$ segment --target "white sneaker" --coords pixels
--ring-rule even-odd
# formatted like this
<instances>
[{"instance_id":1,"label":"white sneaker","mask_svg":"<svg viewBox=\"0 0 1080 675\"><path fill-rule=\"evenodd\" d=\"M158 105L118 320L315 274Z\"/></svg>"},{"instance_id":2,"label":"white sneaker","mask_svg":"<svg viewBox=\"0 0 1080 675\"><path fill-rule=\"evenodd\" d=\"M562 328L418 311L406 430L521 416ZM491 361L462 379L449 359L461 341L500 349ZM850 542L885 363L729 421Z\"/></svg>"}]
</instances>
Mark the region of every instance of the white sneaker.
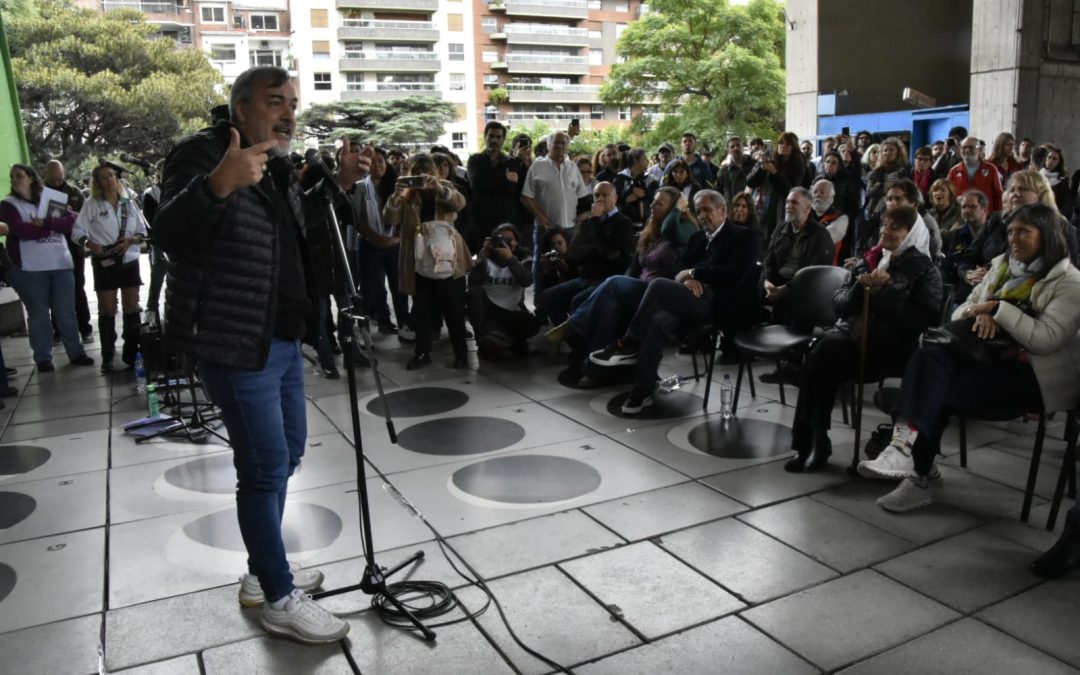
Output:
<instances>
[{"instance_id":1,"label":"white sneaker","mask_svg":"<svg viewBox=\"0 0 1080 675\"><path fill-rule=\"evenodd\" d=\"M415 342L416 339L415 332L412 328L406 325L400 325L398 329L398 337L400 342Z\"/></svg>"},{"instance_id":2,"label":"white sneaker","mask_svg":"<svg viewBox=\"0 0 1080 675\"><path fill-rule=\"evenodd\" d=\"M339 641L350 632L350 624L336 616L317 604L310 596L298 588L293 590L282 609L276 611L270 602L265 603L262 608L261 625L268 633L293 639L306 644L324 644Z\"/></svg>"},{"instance_id":3,"label":"white sneaker","mask_svg":"<svg viewBox=\"0 0 1080 675\"><path fill-rule=\"evenodd\" d=\"M859 463L857 469L860 475L867 478L884 479L901 479L911 476L915 476L914 463L910 453L910 449L889 444L875 460L864 460Z\"/></svg>"},{"instance_id":4,"label":"white sneaker","mask_svg":"<svg viewBox=\"0 0 1080 675\"><path fill-rule=\"evenodd\" d=\"M877 504L886 511L897 513L902 513L932 504L928 480L916 478L906 478L892 491L877 500Z\"/></svg>"},{"instance_id":5,"label":"white sneaker","mask_svg":"<svg viewBox=\"0 0 1080 675\"><path fill-rule=\"evenodd\" d=\"M241 584L239 595L239 601L242 606L248 608L260 606L266 601L257 577L252 574L246 574L240 578ZM293 586L303 591L311 591L321 586L325 576L321 571L314 569L302 569L296 562L289 562L289 568L293 575Z\"/></svg>"}]
</instances>

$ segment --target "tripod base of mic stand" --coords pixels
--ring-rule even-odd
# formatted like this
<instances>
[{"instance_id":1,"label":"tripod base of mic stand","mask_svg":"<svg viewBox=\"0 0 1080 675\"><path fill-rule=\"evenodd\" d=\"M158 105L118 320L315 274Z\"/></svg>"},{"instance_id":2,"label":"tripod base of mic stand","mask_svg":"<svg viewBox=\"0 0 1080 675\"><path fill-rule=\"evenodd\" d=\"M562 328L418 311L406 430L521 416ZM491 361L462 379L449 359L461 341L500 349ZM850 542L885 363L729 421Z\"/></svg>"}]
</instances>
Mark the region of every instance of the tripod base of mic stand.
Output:
<instances>
[{"instance_id":1,"label":"tripod base of mic stand","mask_svg":"<svg viewBox=\"0 0 1080 675\"><path fill-rule=\"evenodd\" d=\"M361 581L357 584L312 594L313 598L318 600L359 590L368 595L382 595L399 613L410 621L426 640L432 641L436 640L436 634L428 628L397 599L387 588L386 579L404 568L423 560L425 555L423 550L417 552L407 559L385 571L373 570L370 565L365 566Z\"/></svg>"}]
</instances>

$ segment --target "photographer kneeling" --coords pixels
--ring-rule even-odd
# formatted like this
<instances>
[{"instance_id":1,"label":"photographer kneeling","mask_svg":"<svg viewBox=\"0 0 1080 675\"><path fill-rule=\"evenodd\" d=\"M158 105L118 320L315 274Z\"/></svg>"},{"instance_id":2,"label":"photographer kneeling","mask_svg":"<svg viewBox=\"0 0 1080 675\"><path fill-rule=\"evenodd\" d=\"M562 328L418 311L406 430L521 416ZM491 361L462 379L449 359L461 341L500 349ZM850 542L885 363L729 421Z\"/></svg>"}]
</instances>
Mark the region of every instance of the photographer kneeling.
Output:
<instances>
[{"instance_id":1,"label":"photographer kneeling","mask_svg":"<svg viewBox=\"0 0 1080 675\"><path fill-rule=\"evenodd\" d=\"M517 230L512 224L506 223L496 227L491 237L486 238L469 278L468 304L469 318L475 332L480 356L498 358L506 355L508 351L519 356L526 356L528 351L527 339L538 332L541 324L524 305L525 290L532 284L532 256L529 250L519 245L520 238Z\"/></svg>"}]
</instances>

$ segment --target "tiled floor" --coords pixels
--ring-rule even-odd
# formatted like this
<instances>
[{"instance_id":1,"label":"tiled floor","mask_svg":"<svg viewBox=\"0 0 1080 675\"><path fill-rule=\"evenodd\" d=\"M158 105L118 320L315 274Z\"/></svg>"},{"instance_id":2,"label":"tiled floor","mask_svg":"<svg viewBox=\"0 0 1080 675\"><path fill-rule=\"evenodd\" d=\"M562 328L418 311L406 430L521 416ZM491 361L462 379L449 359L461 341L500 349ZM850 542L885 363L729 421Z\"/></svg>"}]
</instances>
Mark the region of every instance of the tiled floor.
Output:
<instances>
[{"instance_id":1,"label":"tiled floor","mask_svg":"<svg viewBox=\"0 0 1080 675\"><path fill-rule=\"evenodd\" d=\"M873 503L889 486L850 478L844 470L854 438L837 413L830 470L802 477L781 471L793 409L778 402L776 387L760 386L756 400L742 392L739 430L761 447L742 453L718 421L716 387L706 416L700 409L704 383L688 383L670 398L670 417L630 420L608 410L619 387L579 393L559 385L557 356L536 355L529 366L472 362L470 371L453 371L444 352L425 370L410 372L395 338L378 337L386 388L411 408L393 420L402 443L390 444L369 370L358 370L367 482L378 562L389 566L421 549L425 560L394 578L439 580L456 588L464 609L479 610L485 596L454 573L443 552L464 560L488 580L516 634L534 649L581 674L903 672L1080 673L1080 650L1073 626L1080 607L1080 577L1046 583L1028 573L1026 564L1055 538L1041 529L1062 451L1060 425L1052 425L1030 526L1017 520L1034 425L969 422L970 468L959 468L956 432L950 432L934 507L905 516L888 515ZM0 468L0 515L0 673L408 673L467 674L552 672L514 643L493 606L478 617L439 627L435 645L381 623L360 592L323 601L353 625L348 641L321 649L265 637L254 610L239 609L235 582L244 565L231 494L234 478L227 446L162 440L138 445L120 427L142 413L128 372L108 378L58 362L56 373L35 373L25 337L2 340L7 363L20 369L13 383L23 392L0 414ZM304 465L292 481L285 528L291 559L326 571L328 588L354 583L363 564L346 380L332 381L308 375L310 435ZM670 354L664 372L690 372L689 359ZM734 368L718 366L715 382ZM866 416L868 431L881 416Z\"/></svg>"}]
</instances>

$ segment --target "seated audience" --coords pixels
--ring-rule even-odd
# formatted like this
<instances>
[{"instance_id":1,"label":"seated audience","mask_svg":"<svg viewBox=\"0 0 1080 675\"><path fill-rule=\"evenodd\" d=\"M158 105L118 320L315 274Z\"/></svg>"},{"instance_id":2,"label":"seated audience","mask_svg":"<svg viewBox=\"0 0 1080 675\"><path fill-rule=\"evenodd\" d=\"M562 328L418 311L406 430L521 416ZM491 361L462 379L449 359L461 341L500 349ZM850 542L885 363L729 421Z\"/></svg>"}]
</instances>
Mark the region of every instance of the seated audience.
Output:
<instances>
[{"instance_id":1,"label":"seated audience","mask_svg":"<svg viewBox=\"0 0 1080 675\"><path fill-rule=\"evenodd\" d=\"M675 159L669 166L661 183L665 187L672 187L680 191L681 193L688 201L693 202L693 198L699 190L704 187L695 180L689 166L685 160L681 159Z\"/></svg>"},{"instance_id":2,"label":"seated audience","mask_svg":"<svg viewBox=\"0 0 1080 675\"><path fill-rule=\"evenodd\" d=\"M877 164L869 173L867 184L865 205L867 217L872 218L879 215L886 208L885 199L885 193L888 186L902 180L911 178L911 172L908 166L906 151L902 141L894 137L889 137L880 144L880 157Z\"/></svg>"},{"instance_id":3,"label":"seated audience","mask_svg":"<svg viewBox=\"0 0 1080 675\"><path fill-rule=\"evenodd\" d=\"M557 226L551 228L545 232L540 241L540 253L535 257L539 257L539 264L535 266L543 280L542 287L548 288L576 277L576 266L571 265L566 258L569 247L570 235L561 227Z\"/></svg>"},{"instance_id":4,"label":"seated audience","mask_svg":"<svg viewBox=\"0 0 1080 675\"><path fill-rule=\"evenodd\" d=\"M991 205L991 211L996 212L1002 210L1002 184L998 168L988 162L981 160L979 154L980 150L979 139L970 136L963 139L960 144L960 153L961 161L950 169L948 173L948 179L953 185L957 194L964 194L970 189L977 189L989 198Z\"/></svg>"},{"instance_id":5,"label":"seated audience","mask_svg":"<svg viewBox=\"0 0 1080 675\"><path fill-rule=\"evenodd\" d=\"M944 282L954 285L954 297L961 301L969 295L973 286L968 277L971 272L970 266L965 263L965 253L986 224L989 217L989 200L980 191L972 189L960 199L961 213L960 227L948 233L943 233L943 250L945 257L942 267ZM981 273L970 277L981 279Z\"/></svg>"},{"instance_id":6,"label":"seated audience","mask_svg":"<svg viewBox=\"0 0 1080 675\"><path fill-rule=\"evenodd\" d=\"M830 420L837 392L844 383L857 378L860 358L859 331L866 330L866 349L864 381L873 381L900 372L917 346L919 337L925 329L938 321L942 299L941 275L929 255L930 233L911 206L895 206L884 213L879 244L854 266L847 282L834 296L833 303L838 320L836 325L815 341L804 365L793 425L792 448L798 454L785 464L785 470L792 472L811 472L824 467L831 453ZM868 321L862 325L863 296L870 293Z\"/></svg>"},{"instance_id":7,"label":"seated audience","mask_svg":"<svg viewBox=\"0 0 1080 675\"><path fill-rule=\"evenodd\" d=\"M909 360L905 370L892 440L876 459L859 463L859 473L871 478L903 479L899 486L877 501L886 511L905 512L931 503L929 484L942 435L951 414L1010 416L1075 409L1080 393L1080 272L1071 264L1056 209L1046 204L1029 204L1010 213L1007 226L1008 250L994 259L987 274L953 315L954 320L974 318L973 331L979 340L1005 334L1017 345L989 363L971 363L940 345L925 345Z\"/></svg>"},{"instance_id":8,"label":"seated audience","mask_svg":"<svg viewBox=\"0 0 1080 675\"><path fill-rule=\"evenodd\" d=\"M812 199L812 206L816 220L828 230L835 247L834 265L839 263L840 250L849 225L849 218L834 205L835 188L829 180L821 179L816 182L811 189Z\"/></svg>"},{"instance_id":9,"label":"seated audience","mask_svg":"<svg viewBox=\"0 0 1080 675\"><path fill-rule=\"evenodd\" d=\"M774 306L774 318L784 320L787 285L798 270L811 265L831 265L835 255L835 247L829 231L812 217L811 196L807 188L795 187L788 195L784 209L784 223L775 232L766 252L764 260L764 276L765 302Z\"/></svg>"},{"instance_id":10,"label":"seated audience","mask_svg":"<svg viewBox=\"0 0 1080 675\"><path fill-rule=\"evenodd\" d=\"M961 208L954 189L951 183L943 179L938 179L932 185L929 191L929 206L928 211L937 223L944 243L952 234L962 226L961 217ZM944 248L948 248L947 244Z\"/></svg>"}]
</instances>

